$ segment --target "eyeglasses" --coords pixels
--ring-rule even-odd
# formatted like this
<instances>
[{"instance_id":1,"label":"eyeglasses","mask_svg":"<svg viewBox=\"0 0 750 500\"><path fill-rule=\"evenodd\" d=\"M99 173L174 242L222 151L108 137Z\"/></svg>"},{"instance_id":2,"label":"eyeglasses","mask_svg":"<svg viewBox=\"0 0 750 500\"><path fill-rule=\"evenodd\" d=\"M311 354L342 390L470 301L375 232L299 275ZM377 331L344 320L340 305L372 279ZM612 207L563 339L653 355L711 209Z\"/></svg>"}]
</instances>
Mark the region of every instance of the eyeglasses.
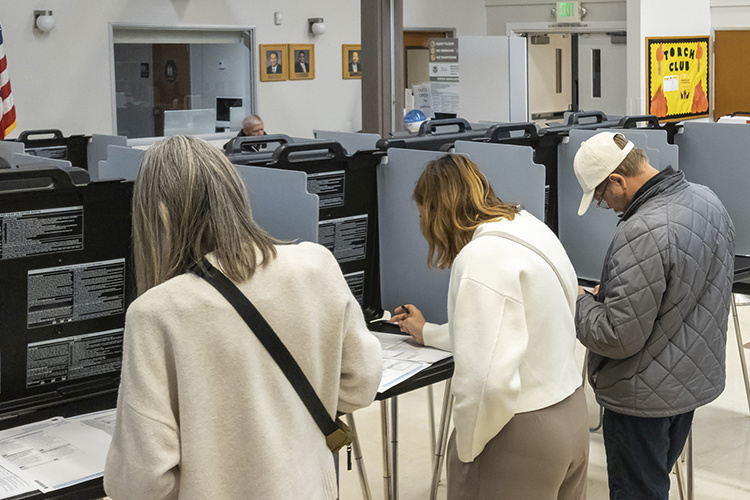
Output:
<instances>
[{"instance_id":1,"label":"eyeglasses","mask_svg":"<svg viewBox=\"0 0 750 500\"><path fill-rule=\"evenodd\" d=\"M597 187L594 192L594 197L597 201L596 208L608 209L610 208L606 201L604 200L604 196L608 187L609 183L609 177L604 182Z\"/></svg>"}]
</instances>

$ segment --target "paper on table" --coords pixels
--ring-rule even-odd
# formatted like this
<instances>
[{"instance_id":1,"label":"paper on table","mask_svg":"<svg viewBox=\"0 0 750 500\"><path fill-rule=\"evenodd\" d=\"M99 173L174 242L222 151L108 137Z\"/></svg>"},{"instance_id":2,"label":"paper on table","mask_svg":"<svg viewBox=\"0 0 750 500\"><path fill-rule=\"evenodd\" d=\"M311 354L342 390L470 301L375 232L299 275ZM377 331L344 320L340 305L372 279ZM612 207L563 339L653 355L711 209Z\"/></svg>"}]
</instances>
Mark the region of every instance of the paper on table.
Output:
<instances>
[{"instance_id":1,"label":"paper on table","mask_svg":"<svg viewBox=\"0 0 750 500\"><path fill-rule=\"evenodd\" d=\"M410 336L377 332L371 332L380 341L383 355L384 364L383 375L377 392L383 392L388 389L407 379L422 370L428 368L431 364L451 356L450 352L430 347L417 345L412 341Z\"/></svg>"},{"instance_id":2,"label":"paper on table","mask_svg":"<svg viewBox=\"0 0 750 500\"><path fill-rule=\"evenodd\" d=\"M89 480L103 475L105 461L112 435L101 429L112 416L103 412L65 420L60 417L10 430L0 433L0 466L4 467L41 491L47 492Z\"/></svg>"},{"instance_id":3,"label":"paper on table","mask_svg":"<svg viewBox=\"0 0 750 500\"><path fill-rule=\"evenodd\" d=\"M4 467L0 466L0 499L5 499L25 493L37 490L37 488L27 482L17 474L9 470Z\"/></svg>"}]
</instances>

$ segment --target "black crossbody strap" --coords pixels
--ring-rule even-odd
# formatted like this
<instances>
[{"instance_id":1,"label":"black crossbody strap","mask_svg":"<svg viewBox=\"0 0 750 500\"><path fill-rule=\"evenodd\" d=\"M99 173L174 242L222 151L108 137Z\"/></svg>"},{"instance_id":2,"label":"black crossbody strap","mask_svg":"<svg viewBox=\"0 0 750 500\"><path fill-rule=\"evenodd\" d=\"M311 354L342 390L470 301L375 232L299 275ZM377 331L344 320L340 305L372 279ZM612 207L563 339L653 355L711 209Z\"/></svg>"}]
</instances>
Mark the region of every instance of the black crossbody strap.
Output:
<instances>
[{"instance_id":1,"label":"black crossbody strap","mask_svg":"<svg viewBox=\"0 0 750 500\"><path fill-rule=\"evenodd\" d=\"M219 270L214 267L208 260L204 259L202 263L204 273L199 266L191 270L204 279L223 295L239 314L279 366L309 411L318 426L326 437L336 431L338 427L325 408L323 404L296 361L272 328L248 298Z\"/></svg>"}]
</instances>

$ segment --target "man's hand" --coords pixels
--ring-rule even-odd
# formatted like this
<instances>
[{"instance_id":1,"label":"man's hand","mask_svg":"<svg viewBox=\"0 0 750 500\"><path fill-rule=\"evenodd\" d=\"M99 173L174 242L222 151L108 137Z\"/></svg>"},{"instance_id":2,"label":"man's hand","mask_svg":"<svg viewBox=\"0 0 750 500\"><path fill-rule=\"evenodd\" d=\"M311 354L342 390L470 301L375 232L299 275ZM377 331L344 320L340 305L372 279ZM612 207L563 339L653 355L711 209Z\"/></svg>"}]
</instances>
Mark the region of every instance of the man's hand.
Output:
<instances>
[{"instance_id":1,"label":"man's hand","mask_svg":"<svg viewBox=\"0 0 750 500\"><path fill-rule=\"evenodd\" d=\"M588 293L595 296L598 295L599 289L599 285L596 285L594 288L589 291L587 291L584 287L580 286L578 286L578 296Z\"/></svg>"}]
</instances>

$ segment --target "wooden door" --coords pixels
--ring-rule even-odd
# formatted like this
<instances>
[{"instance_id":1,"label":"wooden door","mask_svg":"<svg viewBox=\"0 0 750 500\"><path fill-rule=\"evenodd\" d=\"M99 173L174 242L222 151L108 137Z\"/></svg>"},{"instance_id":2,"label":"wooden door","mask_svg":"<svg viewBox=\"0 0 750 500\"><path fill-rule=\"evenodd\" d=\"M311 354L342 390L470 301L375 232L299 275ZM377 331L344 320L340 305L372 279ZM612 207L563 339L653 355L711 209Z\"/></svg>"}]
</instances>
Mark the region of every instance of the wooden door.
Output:
<instances>
[{"instance_id":1,"label":"wooden door","mask_svg":"<svg viewBox=\"0 0 750 500\"><path fill-rule=\"evenodd\" d=\"M191 93L190 58L190 49L189 44L153 44L152 48L153 66L154 104L154 118L155 136L164 136L164 110L190 109L189 97Z\"/></svg>"},{"instance_id":2,"label":"wooden door","mask_svg":"<svg viewBox=\"0 0 750 500\"><path fill-rule=\"evenodd\" d=\"M714 89L714 109L713 116L714 120L734 112L750 112L750 92L748 86L750 79L750 31L716 31L714 42L715 52Z\"/></svg>"}]
</instances>

